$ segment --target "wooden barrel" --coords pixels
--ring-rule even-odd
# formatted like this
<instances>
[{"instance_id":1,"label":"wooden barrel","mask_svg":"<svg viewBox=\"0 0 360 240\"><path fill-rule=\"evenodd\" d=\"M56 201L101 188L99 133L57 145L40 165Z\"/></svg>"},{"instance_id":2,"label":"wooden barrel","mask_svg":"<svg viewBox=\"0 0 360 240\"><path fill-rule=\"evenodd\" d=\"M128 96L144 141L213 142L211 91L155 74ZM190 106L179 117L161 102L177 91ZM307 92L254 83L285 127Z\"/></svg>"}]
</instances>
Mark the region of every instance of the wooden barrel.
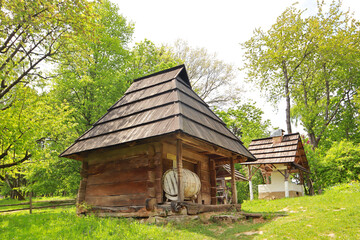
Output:
<instances>
[{"instance_id":1,"label":"wooden barrel","mask_svg":"<svg viewBox=\"0 0 360 240\"><path fill-rule=\"evenodd\" d=\"M184 187L184 198L187 199L196 199L199 192L200 192L201 184L199 177L193 172L187 169L183 169L182 172L182 179ZM165 191L165 195L168 199L173 200L177 200L178 191L177 182L178 179L177 174L177 169L170 169L163 174L162 181L163 190Z\"/></svg>"}]
</instances>

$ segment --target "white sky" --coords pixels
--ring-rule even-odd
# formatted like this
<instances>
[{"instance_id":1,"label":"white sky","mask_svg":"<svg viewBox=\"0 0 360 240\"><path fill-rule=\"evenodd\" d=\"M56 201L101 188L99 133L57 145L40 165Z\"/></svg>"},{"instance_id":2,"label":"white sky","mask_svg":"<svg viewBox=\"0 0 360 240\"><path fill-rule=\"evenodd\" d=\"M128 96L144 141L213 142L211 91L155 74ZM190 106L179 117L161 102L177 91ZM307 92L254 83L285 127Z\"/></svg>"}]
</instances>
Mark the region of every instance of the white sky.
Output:
<instances>
[{"instance_id":1,"label":"white sky","mask_svg":"<svg viewBox=\"0 0 360 240\"><path fill-rule=\"evenodd\" d=\"M117 3L120 9L120 13L135 24L134 42L142 41L145 37L157 44L172 44L175 40L180 38L188 41L190 46L195 47L203 47L207 48L209 52L217 52L218 58L228 63L233 63L236 67L241 67L243 51L240 44L251 38L254 29L260 27L265 30L275 23L276 19L287 7L298 1L297 7L303 9L307 8L309 13L316 13L316 0L237 0L184 0L180 1L162 0L110 0ZM236 81L241 85L245 87L246 93L244 97L255 100L265 113L263 118L270 119L274 127L279 127L286 130L285 117L285 103L278 104L278 110L273 108L264 98L260 96L260 92L244 82L244 73L239 72ZM360 19L360 0L343 0L343 9L353 11L356 19ZM293 132L299 131L303 132L301 126L297 127L293 125ZM329 0L325 0L325 2L332 2Z\"/></svg>"}]
</instances>

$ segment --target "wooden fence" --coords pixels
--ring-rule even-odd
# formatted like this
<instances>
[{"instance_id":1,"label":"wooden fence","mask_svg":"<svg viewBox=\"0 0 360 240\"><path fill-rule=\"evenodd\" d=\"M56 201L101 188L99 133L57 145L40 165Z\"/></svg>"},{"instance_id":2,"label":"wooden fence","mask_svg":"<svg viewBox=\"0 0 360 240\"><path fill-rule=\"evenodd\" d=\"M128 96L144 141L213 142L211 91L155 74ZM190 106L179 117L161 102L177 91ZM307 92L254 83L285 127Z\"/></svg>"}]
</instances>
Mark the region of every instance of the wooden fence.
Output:
<instances>
[{"instance_id":1,"label":"wooden fence","mask_svg":"<svg viewBox=\"0 0 360 240\"><path fill-rule=\"evenodd\" d=\"M25 208L21 208L6 210L0 210L0 213L12 212L14 211L29 210L30 215L31 214L33 209L53 208L59 207L62 206L66 206L75 205L76 201L76 199L60 200L40 201L32 201L32 197L30 194L29 199L29 201L27 202L20 203L16 204L12 204L0 205L0 209L3 207L20 206L24 205L28 205L30 207ZM34 204L38 204L45 203L51 204L53 205L38 206L34 206Z\"/></svg>"}]
</instances>

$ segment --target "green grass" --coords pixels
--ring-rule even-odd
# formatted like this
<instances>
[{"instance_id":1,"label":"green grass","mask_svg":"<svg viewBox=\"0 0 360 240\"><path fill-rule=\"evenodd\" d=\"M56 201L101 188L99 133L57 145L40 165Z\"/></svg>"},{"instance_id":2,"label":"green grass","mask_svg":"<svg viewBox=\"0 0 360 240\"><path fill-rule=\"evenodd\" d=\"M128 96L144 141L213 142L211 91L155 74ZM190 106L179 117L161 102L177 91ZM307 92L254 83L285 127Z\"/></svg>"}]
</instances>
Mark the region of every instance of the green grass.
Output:
<instances>
[{"instance_id":1,"label":"green grass","mask_svg":"<svg viewBox=\"0 0 360 240\"><path fill-rule=\"evenodd\" d=\"M232 224L225 224L211 223L205 224L199 221L188 222L183 224L177 225L176 228L180 230L184 230L200 234L209 237L205 239L222 239L226 240L231 239L253 239L253 235L248 236L243 234L244 233L251 232L255 234L259 229L266 224L266 222L262 223L254 223L251 221L245 221L239 222Z\"/></svg>"},{"instance_id":2,"label":"green grass","mask_svg":"<svg viewBox=\"0 0 360 240\"><path fill-rule=\"evenodd\" d=\"M253 221L243 221L231 224L205 223L199 220L178 224L174 223L163 226L141 223L137 220L113 218L98 218L93 216L83 217L77 217L75 213L75 207L35 210L31 215L26 211L0 215L0 239L219 239L342 239L360 239L360 183L354 183L341 185L327 191L322 195L317 196L286 199L268 201L264 200L246 201L243 205L243 210L250 212L264 212L270 216L277 212L285 212L289 215L259 222ZM9 204L8 200L0 200L0 204Z\"/></svg>"},{"instance_id":3,"label":"green grass","mask_svg":"<svg viewBox=\"0 0 360 240\"><path fill-rule=\"evenodd\" d=\"M243 210L251 212L287 212L290 216L278 218L261 227L262 235L258 235L255 239L328 239L332 238L343 239L360 239L360 183L352 183L338 186L328 190L322 195L315 196L311 197L309 196L298 198L284 199L269 201L262 200L248 201L243 204Z\"/></svg>"},{"instance_id":4,"label":"green grass","mask_svg":"<svg viewBox=\"0 0 360 240\"><path fill-rule=\"evenodd\" d=\"M26 205L11 206L1 207L1 205L5 205L22 203L29 202L29 198L25 198L27 199L21 201L12 199L0 199L0 211L10 210L15 209L28 208L29 206L28 204ZM40 197L32 198L34 208L35 207L40 206L44 206L55 205L57 204L41 203L36 203L36 201L43 201L62 200L66 200L73 199L75 198L64 197L60 197L56 196L58 197ZM28 210L23 210L26 211L30 211Z\"/></svg>"},{"instance_id":5,"label":"green grass","mask_svg":"<svg viewBox=\"0 0 360 240\"><path fill-rule=\"evenodd\" d=\"M164 227L146 224L142 224L134 220L114 218L98 218L93 216L83 217L77 217L75 213L75 207L68 208L43 210L30 215L29 213L17 213L0 215L0 239L80 239L206 239L203 235L189 232L185 230L181 231L169 225Z\"/></svg>"}]
</instances>

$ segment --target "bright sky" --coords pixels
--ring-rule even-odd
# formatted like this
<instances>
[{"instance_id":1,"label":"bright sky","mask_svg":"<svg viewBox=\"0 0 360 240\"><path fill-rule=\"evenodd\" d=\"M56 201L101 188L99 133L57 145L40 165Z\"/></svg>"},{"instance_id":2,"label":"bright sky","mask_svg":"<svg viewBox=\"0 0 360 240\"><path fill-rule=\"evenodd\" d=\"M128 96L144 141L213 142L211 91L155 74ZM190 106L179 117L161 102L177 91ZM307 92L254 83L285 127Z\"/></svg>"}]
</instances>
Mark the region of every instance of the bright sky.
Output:
<instances>
[{"instance_id":1,"label":"bright sky","mask_svg":"<svg viewBox=\"0 0 360 240\"><path fill-rule=\"evenodd\" d=\"M157 44L172 44L175 40L180 38L189 42L190 46L197 47L205 47L210 52L217 52L218 58L228 63L233 63L236 67L241 67L242 63L243 50L239 44L251 38L254 29L260 27L265 30L275 23L276 19L287 7L298 1L297 7L303 9L307 9L309 14L316 12L316 0L221 0L184 0L180 1L162 0L110 0L118 4L120 9L120 13L135 24L134 42L138 42L146 38ZM244 86L246 91L244 98L254 99L258 104L258 107L262 108L265 113L263 118L271 120L273 126L286 130L285 117L285 103L279 104L278 110L273 108L264 98L260 96L260 92L244 82L244 73L239 72L236 80L240 86ZM343 0L343 9L353 11L356 19L360 19L360 0ZM293 132L299 131L303 132L301 126L293 126ZM325 2L332 2L329 0L325 0Z\"/></svg>"}]
</instances>

